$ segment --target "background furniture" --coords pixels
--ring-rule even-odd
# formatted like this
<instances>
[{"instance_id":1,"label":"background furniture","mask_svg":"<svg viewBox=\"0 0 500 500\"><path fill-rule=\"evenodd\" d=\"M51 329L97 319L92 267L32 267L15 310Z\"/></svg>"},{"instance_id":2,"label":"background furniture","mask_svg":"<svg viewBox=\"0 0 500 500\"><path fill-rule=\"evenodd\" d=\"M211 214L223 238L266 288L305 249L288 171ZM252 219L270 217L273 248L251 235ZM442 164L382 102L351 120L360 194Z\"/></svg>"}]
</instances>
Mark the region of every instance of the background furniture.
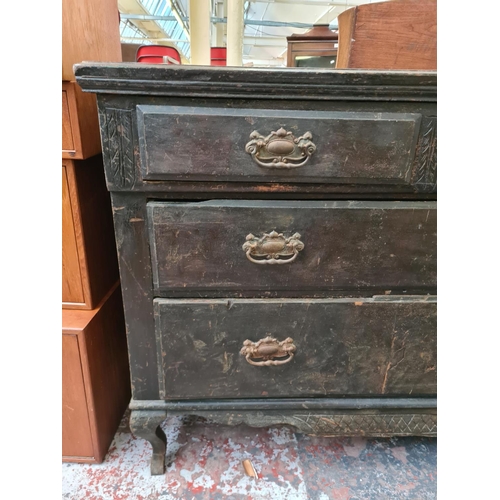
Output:
<instances>
[{"instance_id":1,"label":"background furniture","mask_svg":"<svg viewBox=\"0 0 500 500\"><path fill-rule=\"evenodd\" d=\"M136 43L121 43L121 56L122 62L136 62L136 56L138 44Z\"/></svg>"},{"instance_id":2,"label":"background furniture","mask_svg":"<svg viewBox=\"0 0 500 500\"><path fill-rule=\"evenodd\" d=\"M102 155L97 155L82 161L62 160L62 215L63 219L62 230L63 245L62 258L63 271L62 290L63 308L78 309L94 309L118 279L118 266L116 254L110 198L106 188L103 170Z\"/></svg>"},{"instance_id":3,"label":"background furniture","mask_svg":"<svg viewBox=\"0 0 500 500\"><path fill-rule=\"evenodd\" d=\"M420 70L437 70L437 0L394 0L389 2L366 4L351 8L340 14L338 18L339 34L339 47L336 68L393 69Z\"/></svg>"},{"instance_id":4,"label":"background furniture","mask_svg":"<svg viewBox=\"0 0 500 500\"><path fill-rule=\"evenodd\" d=\"M329 25L315 25L313 28L304 34L293 34L287 38L287 67L294 67L335 68L337 56L338 38L338 34L333 32L329 29Z\"/></svg>"},{"instance_id":5,"label":"background furniture","mask_svg":"<svg viewBox=\"0 0 500 500\"><path fill-rule=\"evenodd\" d=\"M313 435L436 436L436 72L350 72L219 68L86 64L77 67L76 76L84 91L97 92L101 121L107 185L111 193L125 309L132 384L130 429L153 445L152 474L164 473L165 437L159 426L167 415L194 414L223 423L262 426L281 423ZM112 140L119 129L123 140Z\"/></svg>"},{"instance_id":6,"label":"background furniture","mask_svg":"<svg viewBox=\"0 0 500 500\"><path fill-rule=\"evenodd\" d=\"M74 80L73 65L84 60L121 62L121 50L118 27L119 18L116 2L112 0L63 0L62 129L62 355L63 366L62 379L63 392L62 407L63 461L92 462L102 461L125 410L130 396L129 376L123 313L110 199L105 183L97 109L95 96L83 93Z\"/></svg>"},{"instance_id":7,"label":"background furniture","mask_svg":"<svg viewBox=\"0 0 500 500\"><path fill-rule=\"evenodd\" d=\"M69 81L62 81L62 159L82 159L89 158L101 152L101 145L98 125L97 108L94 95L84 94L75 82Z\"/></svg>"},{"instance_id":8,"label":"background furniture","mask_svg":"<svg viewBox=\"0 0 500 500\"><path fill-rule=\"evenodd\" d=\"M63 396L62 419L62 453L64 462L101 463L104 458L128 403L130 399L129 372L122 300L118 281L93 311L63 310L62 347L62 386Z\"/></svg>"}]
</instances>

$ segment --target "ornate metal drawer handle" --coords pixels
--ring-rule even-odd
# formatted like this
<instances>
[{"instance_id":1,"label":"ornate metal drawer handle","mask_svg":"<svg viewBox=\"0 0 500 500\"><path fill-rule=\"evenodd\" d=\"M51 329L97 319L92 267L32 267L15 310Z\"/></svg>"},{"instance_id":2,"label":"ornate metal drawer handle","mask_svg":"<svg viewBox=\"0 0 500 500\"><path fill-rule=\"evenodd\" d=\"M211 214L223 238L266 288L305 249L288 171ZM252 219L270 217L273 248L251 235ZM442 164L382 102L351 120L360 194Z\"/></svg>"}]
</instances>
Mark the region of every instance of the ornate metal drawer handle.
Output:
<instances>
[{"instance_id":1,"label":"ornate metal drawer handle","mask_svg":"<svg viewBox=\"0 0 500 500\"><path fill-rule=\"evenodd\" d=\"M278 233L273 230L270 234L266 233L260 238L256 237L251 233L246 236L246 241L242 247L245 252L248 259L252 262L258 264L284 264L293 262L296 258L299 252L304 248L304 244L300 240L301 235L297 233L290 237L285 238L282 233ZM291 258L282 259L279 257L289 257Z\"/></svg>"},{"instance_id":2,"label":"ornate metal drawer handle","mask_svg":"<svg viewBox=\"0 0 500 500\"><path fill-rule=\"evenodd\" d=\"M245 147L245 151L250 154L255 162L260 166L268 168L274 168L289 169L301 167L307 162L309 158L316 150L316 146L312 141L312 135L310 131L297 138L290 132L280 127L279 130L271 132L268 136L264 137L257 131L253 131L250 135L250 140Z\"/></svg>"},{"instance_id":3,"label":"ornate metal drawer handle","mask_svg":"<svg viewBox=\"0 0 500 500\"><path fill-rule=\"evenodd\" d=\"M293 339L290 337L280 342L275 338L268 336L267 337L256 342L253 342L249 340L244 341L240 354L244 356L249 364L256 366L278 366L289 362L293 358L296 351L296 347L293 343ZM283 358L287 355L286 359L272 359L275 358ZM255 361L251 358L259 359L262 361Z\"/></svg>"}]
</instances>

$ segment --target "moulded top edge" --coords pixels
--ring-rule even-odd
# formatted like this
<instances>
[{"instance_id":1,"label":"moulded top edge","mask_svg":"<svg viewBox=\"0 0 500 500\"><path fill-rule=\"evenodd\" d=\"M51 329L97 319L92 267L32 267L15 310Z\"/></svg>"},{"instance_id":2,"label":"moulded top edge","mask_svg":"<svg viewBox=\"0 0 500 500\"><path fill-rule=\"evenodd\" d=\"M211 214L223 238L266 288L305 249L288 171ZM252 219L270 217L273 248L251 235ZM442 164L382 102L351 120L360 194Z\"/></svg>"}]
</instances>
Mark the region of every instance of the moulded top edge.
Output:
<instances>
[{"instance_id":1,"label":"moulded top edge","mask_svg":"<svg viewBox=\"0 0 500 500\"><path fill-rule=\"evenodd\" d=\"M101 93L168 95L190 95L226 93L230 96L252 96L281 99L302 97L306 99L357 98L384 100L399 100L408 99L432 101L436 99L437 89L437 72L392 70L359 70L355 69L341 70L307 68L249 68L231 67L148 65L137 63L82 63L74 66L75 78L84 91Z\"/></svg>"},{"instance_id":2,"label":"moulded top edge","mask_svg":"<svg viewBox=\"0 0 500 500\"><path fill-rule=\"evenodd\" d=\"M164 65L129 62L114 63L108 62L83 62L74 65L75 75L90 74L100 74L118 70L141 73L150 72L169 74L211 74L215 76L226 73L235 75L240 74L284 74L309 75L316 74L329 75L333 74L354 77L370 76L396 76L425 77L436 80L438 71L420 70L413 70L365 69L353 69L303 68L274 67L270 68L264 67L256 67L218 66L188 65Z\"/></svg>"}]
</instances>

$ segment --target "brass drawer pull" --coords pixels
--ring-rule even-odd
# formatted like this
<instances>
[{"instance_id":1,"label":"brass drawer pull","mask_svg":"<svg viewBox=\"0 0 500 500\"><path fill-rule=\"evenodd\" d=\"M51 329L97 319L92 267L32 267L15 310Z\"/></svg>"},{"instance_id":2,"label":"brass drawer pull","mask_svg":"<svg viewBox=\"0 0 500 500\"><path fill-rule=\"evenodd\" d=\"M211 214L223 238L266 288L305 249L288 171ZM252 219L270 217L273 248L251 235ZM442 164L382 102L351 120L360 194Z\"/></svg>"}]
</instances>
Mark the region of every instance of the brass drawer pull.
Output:
<instances>
[{"instance_id":1,"label":"brass drawer pull","mask_svg":"<svg viewBox=\"0 0 500 500\"><path fill-rule=\"evenodd\" d=\"M248 259L252 262L258 264L284 264L293 262L296 258L298 254L304 247L304 243L300 241L301 235L298 233L292 234L294 235L285 239L284 235L273 230L271 233L266 233L260 238L256 237L251 233L246 236L246 241L242 247L245 252ZM280 257L291 257L282 259Z\"/></svg>"},{"instance_id":2,"label":"brass drawer pull","mask_svg":"<svg viewBox=\"0 0 500 500\"><path fill-rule=\"evenodd\" d=\"M240 354L244 356L249 364L256 366L278 366L289 362L293 358L296 351L296 347L290 337L280 342L275 338L268 336L267 337L256 342L253 342L249 340L244 341ZM285 359L272 359L275 358L282 358L286 356L288 357ZM255 361L251 358L259 359L262 361Z\"/></svg>"},{"instance_id":3,"label":"brass drawer pull","mask_svg":"<svg viewBox=\"0 0 500 500\"><path fill-rule=\"evenodd\" d=\"M316 146L312 141L312 135L309 131L299 137L294 137L293 133L281 128L279 130L271 132L268 136L264 137L257 131L253 131L250 135L250 140L245 147L245 151L251 155L253 159L259 166L267 168L274 168L289 169L301 167L308 161L310 157L316 150Z\"/></svg>"}]
</instances>

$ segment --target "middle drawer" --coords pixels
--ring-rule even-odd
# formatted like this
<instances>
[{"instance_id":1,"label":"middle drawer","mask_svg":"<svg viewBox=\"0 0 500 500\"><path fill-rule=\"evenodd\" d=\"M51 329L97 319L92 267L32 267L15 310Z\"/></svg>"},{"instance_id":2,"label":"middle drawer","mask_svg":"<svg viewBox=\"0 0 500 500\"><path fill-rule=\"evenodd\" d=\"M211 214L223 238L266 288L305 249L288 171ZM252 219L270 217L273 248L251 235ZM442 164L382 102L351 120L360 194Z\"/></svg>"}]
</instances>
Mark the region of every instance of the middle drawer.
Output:
<instances>
[{"instance_id":1,"label":"middle drawer","mask_svg":"<svg viewBox=\"0 0 500 500\"><path fill-rule=\"evenodd\" d=\"M269 291L299 292L337 290L389 290L393 293L415 290L432 292L436 286L436 202L294 201L255 201L224 200L196 203L148 202L148 221L155 292L206 291L210 294Z\"/></svg>"}]
</instances>

